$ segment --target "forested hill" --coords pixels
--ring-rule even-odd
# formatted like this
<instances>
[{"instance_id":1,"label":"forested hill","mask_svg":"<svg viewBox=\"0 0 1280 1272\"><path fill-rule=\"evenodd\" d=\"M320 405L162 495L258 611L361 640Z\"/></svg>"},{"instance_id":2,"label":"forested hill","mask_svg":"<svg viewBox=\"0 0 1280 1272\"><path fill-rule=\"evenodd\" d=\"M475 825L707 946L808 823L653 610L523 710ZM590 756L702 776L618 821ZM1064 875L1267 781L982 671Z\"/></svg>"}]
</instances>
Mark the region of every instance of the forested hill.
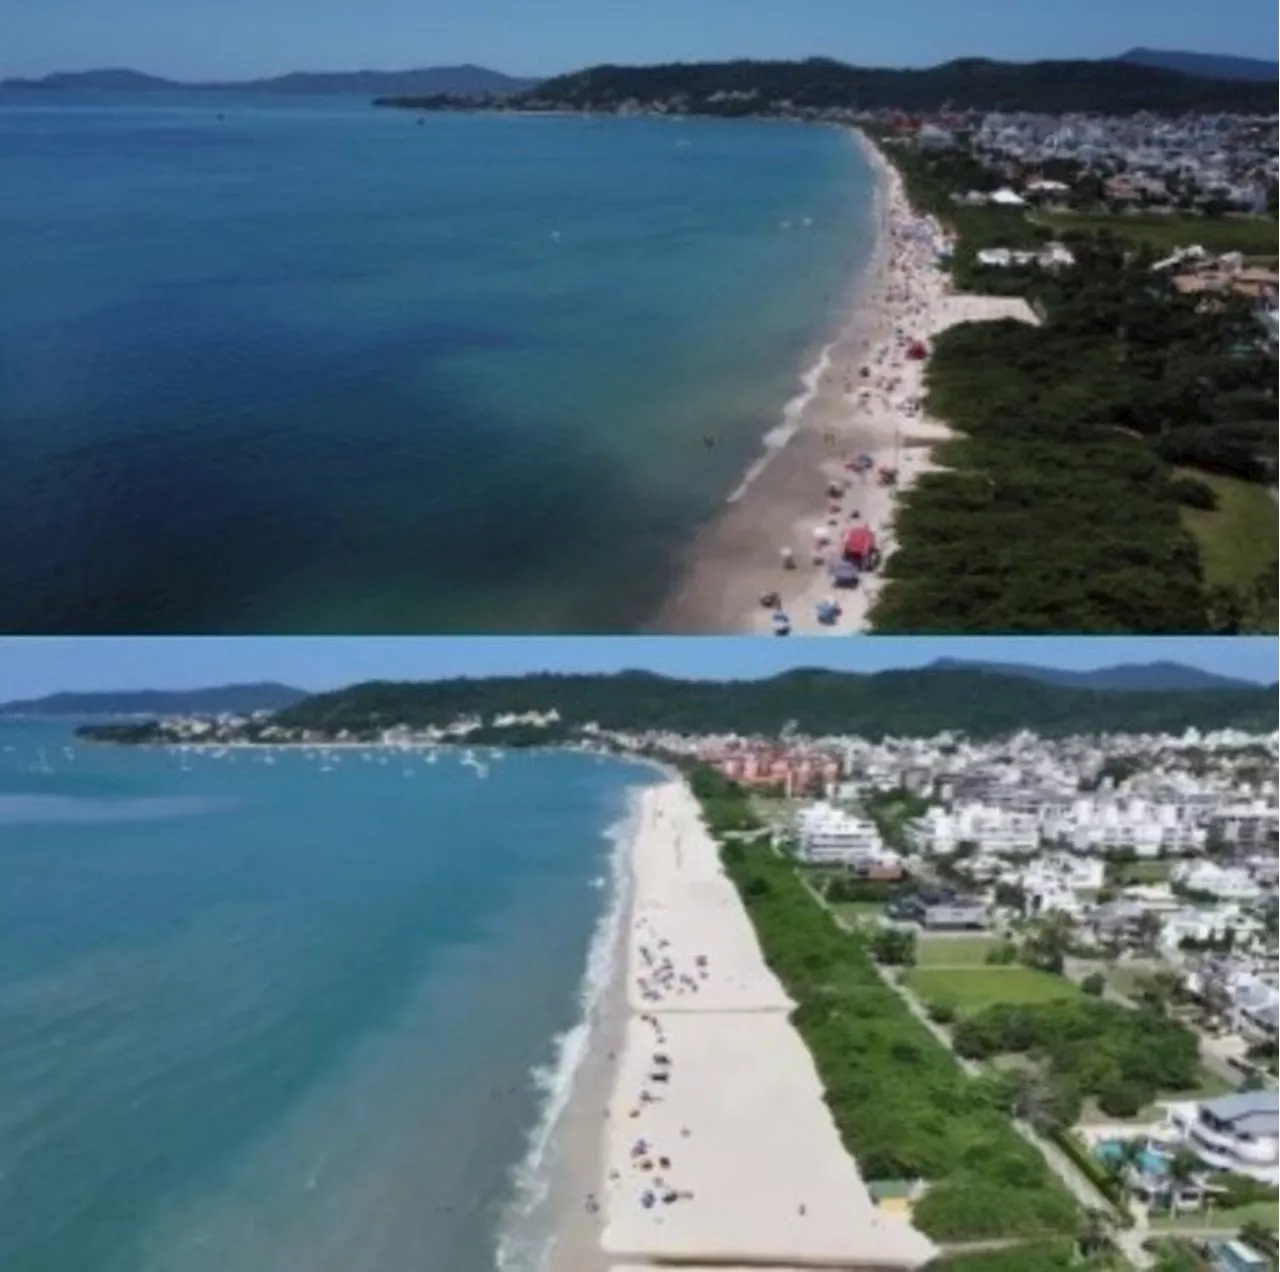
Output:
<instances>
[{"instance_id":1,"label":"forested hill","mask_svg":"<svg viewBox=\"0 0 1280 1272\"><path fill-rule=\"evenodd\" d=\"M770 114L838 108L926 112L944 109L1122 114L1138 112L1274 114L1274 84L1193 77L1176 71L1117 60L1014 63L968 58L921 70L857 67L826 59L799 62L741 61L718 63L681 63L637 67L601 65L548 80L513 101L524 107L611 111L631 105L685 113L728 115Z\"/></svg>"},{"instance_id":2,"label":"forested hill","mask_svg":"<svg viewBox=\"0 0 1280 1272\"><path fill-rule=\"evenodd\" d=\"M730 682L683 681L640 672L579 676L540 675L479 680L460 679L423 683L372 682L312 697L278 714L275 723L324 731L376 732L399 723L411 726L444 725L464 715L491 720L497 714L557 710L569 727L589 722L624 731L669 730L692 733L776 734L789 723L809 734L926 735L948 729L986 737L1027 727L1045 735L1098 731L1176 731L1234 726L1268 732L1276 726L1275 688L1190 692L1114 692L1071 688L982 671L921 669L866 675L802 669L766 680Z\"/></svg>"},{"instance_id":3,"label":"forested hill","mask_svg":"<svg viewBox=\"0 0 1280 1272\"><path fill-rule=\"evenodd\" d=\"M1162 67L1187 74L1220 79L1267 81L1274 85L1280 76L1280 68L1276 61L1225 55L1136 47L1121 55L1121 60L1136 64Z\"/></svg>"}]
</instances>

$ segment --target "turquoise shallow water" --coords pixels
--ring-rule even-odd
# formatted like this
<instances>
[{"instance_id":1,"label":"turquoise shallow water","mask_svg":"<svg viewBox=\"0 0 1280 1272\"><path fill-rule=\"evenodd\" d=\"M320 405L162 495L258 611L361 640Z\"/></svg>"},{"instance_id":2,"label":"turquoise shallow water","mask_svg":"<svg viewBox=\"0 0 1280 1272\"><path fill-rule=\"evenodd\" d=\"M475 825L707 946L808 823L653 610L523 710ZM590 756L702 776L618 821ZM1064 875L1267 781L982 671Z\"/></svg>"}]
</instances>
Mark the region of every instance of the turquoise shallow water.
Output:
<instances>
[{"instance_id":1,"label":"turquoise shallow water","mask_svg":"<svg viewBox=\"0 0 1280 1272\"><path fill-rule=\"evenodd\" d=\"M652 615L671 583L680 551L738 482L799 385L871 245L871 173L846 134L776 123L407 115L352 102L173 97L68 99L28 95L0 97L0 237L11 246L0 264L0 388L6 479L0 486L0 626L5 630L281 631L632 630Z\"/></svg>"},{"instance_id":2,"label":"turquoise shallow water","mask_svg":"<svg viewBox=\"0 0 1280 1272\"><path fill-rule=\"evenodd\" d=\"M484 780L453 758L321 759L300 754L199 756L67 746L63 727L0 724L0 1266L7 1272L410 1272L481 1272L494 1266L497 1237L516 1195L513 1172L536 1184L526 1151L555 1080L558 1039L577 1022L587 949L606 904L616 826L648 770L568 755L513 755L494 763Z\"/></svg>"}]
</instances>

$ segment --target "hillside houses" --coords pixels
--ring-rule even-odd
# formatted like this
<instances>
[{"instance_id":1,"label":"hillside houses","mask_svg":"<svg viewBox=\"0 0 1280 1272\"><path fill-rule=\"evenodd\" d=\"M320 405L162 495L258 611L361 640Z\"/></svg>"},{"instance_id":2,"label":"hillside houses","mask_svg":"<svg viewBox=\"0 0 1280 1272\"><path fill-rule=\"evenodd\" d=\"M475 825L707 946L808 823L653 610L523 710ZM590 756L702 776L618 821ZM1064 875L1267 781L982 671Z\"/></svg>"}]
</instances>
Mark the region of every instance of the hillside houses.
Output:
<instances>
[{"instance_id":1,"label":"hillside houses","mask_svg":"<svg viewBox=\"0 0 1280 1272\"><path fill-rule=\"evenodd\" d=\"M1240 212L1262 213L1277 176L1277 120L1234 116L1188 116L1175 120L1146 115L1122 117L989 113L974 123L969 136L974 151L1012 171L1033 170L1055 162L1105 174L1102 193L1110 202L1152 205L1204 202L1213 198ZM1062 197L1069 190L1046 186L1044 177L1036 177L1032 193Z\"/></svg>"}]
</instances>

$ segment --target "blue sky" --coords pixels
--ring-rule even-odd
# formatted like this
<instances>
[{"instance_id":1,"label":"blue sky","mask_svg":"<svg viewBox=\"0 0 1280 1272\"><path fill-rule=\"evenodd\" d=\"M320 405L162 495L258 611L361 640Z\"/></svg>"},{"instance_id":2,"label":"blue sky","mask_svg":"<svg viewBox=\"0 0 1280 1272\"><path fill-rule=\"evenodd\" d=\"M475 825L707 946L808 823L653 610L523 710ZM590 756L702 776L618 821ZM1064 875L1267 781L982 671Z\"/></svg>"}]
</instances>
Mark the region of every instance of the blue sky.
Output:
<instances>
[{"instance_id":1,"label":"blue sky","mask_svg":"<svg viewBox=\"0 0 1280 1272\"><path fill-rule=\"evenodd\" d=\"M182 78L243 77L300 69L381 68L476 62L513 74L544 75L600 61L631 62L684 59L829 56L869 65L922 66L970 54L1017 60L1115 55L1136 44L1275 58L1278 38L1275 0L866 0L492 0L218 0L215 5L149 0L0 0L0 75L32 75L59 69L124 66Z\"/></svg>"},{"instance_id":2,"label":"blue sky","mask_svg":"<svg viewBox=\"0 0 1280 1272\"><path fill-rule=\"evenodd\" d=\"M802 665L867 672L926 664L940 657L1026 663L1072 669L1089 669L1121 663L1174 661L1269 684L1277 679L1277 641L1265 638L1074 638L1070 637L813 639L787 641L753 637L344 638L164 638L15 638L0 640L0 701L58 691L145 688L183 688L272 679L314 691L369 679L429 679L463 675L479 676L549 670L587 672L638 668L694 678L752 678Z\"/></svg>"}]
</instances>

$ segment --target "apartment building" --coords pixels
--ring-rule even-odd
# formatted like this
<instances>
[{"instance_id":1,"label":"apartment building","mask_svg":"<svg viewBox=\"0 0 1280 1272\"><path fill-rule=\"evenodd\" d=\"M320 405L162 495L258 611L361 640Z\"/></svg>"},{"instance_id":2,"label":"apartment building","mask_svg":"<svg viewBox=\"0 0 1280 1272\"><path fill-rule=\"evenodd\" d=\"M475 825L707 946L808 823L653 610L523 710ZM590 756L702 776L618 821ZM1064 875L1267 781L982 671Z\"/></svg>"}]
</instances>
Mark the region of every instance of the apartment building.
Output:
<instances>
[{"instance_id":1,"label":"apartment building","mask_svg":"<svg viewBox=\"0 0 1280 1272\"><path fill-rule=\"evenodd\" d=\"M1238 847L1244 851L1267 849L1275 849L1280 839L1280 808L1265 801L1259 800L1218 809L1208 818L1207 828L1210 836Z\"/></svg>"},{"instance_id":2,"label":"apartment building","mask_svg":"<svg viewBox=\"0 0 1280 1272\"><path fill-rule=\"evenodd\" d=\"M961 842L976 843L983 853L1005 856L1027 856L1036 852L1041 844L1037 819L1032 813L1019 813L983 804L961 804L952 810L934 807L904 828L907 841L913 850L925 855L944 855L954 852Z\"/></svg>"},{"instance_id":3,"label":"apartment building","mask_svg":"<svg viewBox=\"0 0 1280 1272\"><path fill-rule=\"evenodd\" d=\"M869 872L895 868L900 871L902 862L897 854L886 848L876 824L823 801L802 808L796 815L797 856L802 860L814 864L837 864Z\"/></svg>"}]
</instances>

